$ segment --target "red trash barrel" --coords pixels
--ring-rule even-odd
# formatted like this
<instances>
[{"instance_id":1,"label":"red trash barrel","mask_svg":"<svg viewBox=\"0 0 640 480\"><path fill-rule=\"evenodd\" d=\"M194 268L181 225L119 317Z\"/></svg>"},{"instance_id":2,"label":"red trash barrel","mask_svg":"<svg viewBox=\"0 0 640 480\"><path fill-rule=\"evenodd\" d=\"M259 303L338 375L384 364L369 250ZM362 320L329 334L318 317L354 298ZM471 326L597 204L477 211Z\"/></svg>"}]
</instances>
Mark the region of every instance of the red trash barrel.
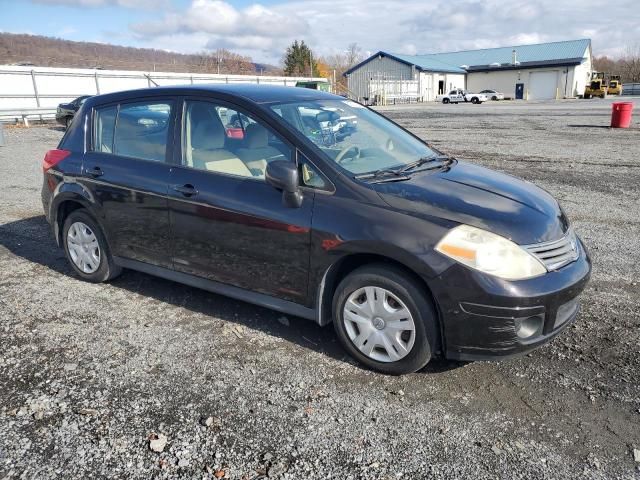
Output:
<instances>
[{"instance_id":1,"label":"red trash barrel","mask_svg":"<svg viewBox=\"0 0 640 480\"><path fill-rule=\"evenodd\" d=\"M611 128L629 128L631 123L633 104L632 102L614 102L612 105Z\"/></svg>"}]
</instances>

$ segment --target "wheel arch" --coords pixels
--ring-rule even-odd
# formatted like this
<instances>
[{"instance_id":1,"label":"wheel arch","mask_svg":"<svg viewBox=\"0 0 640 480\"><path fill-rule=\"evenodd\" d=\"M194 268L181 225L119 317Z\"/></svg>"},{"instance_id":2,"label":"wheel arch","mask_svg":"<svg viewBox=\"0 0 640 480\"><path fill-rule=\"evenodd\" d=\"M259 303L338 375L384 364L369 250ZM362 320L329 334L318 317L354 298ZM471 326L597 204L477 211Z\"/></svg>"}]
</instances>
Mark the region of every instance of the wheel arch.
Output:
<instances>
[{"instance_id":1,"label":"wheel arch","mask_svg":"<svg viewBox=\"0 0 640 480\"><path fill-rule=\"evenodd\" d=\"M58 245L62 246L62 234L65 221L71 213L77 210L82 209L86 210L89 215L96 221L102 230L106 234L103 224L93 210L91 202L84 196L72 191L61 192L51 206L51 216L54 229L55 238Z\"/></svg>"},{"instance_id":2,"label":"wheel arch","mask_svg":"<svg viewBox=\"0 0 640 480\"><path fill-rule=\"evenodd\" d=\"M420 274L403 262L388 256L376 253L354 253L343 256L326 269L319 287L317 301L318 323L322 326L332 323L332 301L339 283L349 274L362 266L376 264L394 267L414 280L419 287L424 292L434 308L439 336L434 341L435 346L434 353L441 353L444 342L444 334L439 305L428 284Z\"/></svg>"}]
</instances>

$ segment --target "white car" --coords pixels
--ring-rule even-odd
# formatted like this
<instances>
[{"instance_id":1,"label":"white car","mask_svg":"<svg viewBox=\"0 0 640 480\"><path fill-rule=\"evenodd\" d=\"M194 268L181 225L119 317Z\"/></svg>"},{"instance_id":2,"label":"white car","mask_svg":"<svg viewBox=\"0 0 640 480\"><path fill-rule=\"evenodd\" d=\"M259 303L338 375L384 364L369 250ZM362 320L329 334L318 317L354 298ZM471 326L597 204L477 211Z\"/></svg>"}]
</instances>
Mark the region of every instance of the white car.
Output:
<instances>
[{"instance_id":1,"label":"white car","mask_svg":"<svg viewBox=\"0 0 640 480\"><path fill-rule=\"evenodd\" d=\"M480 93L484 94L490 99L495 101L500 100L504 100L504 94L492 89L485 89L487 90L482 90Z\"/></svg>"},{"instance_id":2,"label":"white car","mask_svg":"<svg viewBox=\"0 0 640 480\"><path fill-rule=\"evenodd\" d=\"M470 102L476 104L488 101L490 99L485 94L479 93L470 93L464 90L460 89L455 89L444 95L440 95L436 97L436 101L440 101L445 104L451 103Z\"/></svg>"}]
</instances>

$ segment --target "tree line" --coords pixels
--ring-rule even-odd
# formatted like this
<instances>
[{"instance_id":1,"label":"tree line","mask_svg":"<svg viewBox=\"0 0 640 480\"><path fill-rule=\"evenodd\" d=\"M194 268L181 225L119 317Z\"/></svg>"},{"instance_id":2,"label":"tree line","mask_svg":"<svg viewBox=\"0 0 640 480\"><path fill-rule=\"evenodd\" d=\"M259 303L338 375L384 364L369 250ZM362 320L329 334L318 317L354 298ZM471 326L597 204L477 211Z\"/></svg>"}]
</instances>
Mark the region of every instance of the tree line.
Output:
<instances>
[{"instance_id":1,"label":"tree line","mask_svg":"<svg viewBox=\"0 0 640 480\"><path fill-rule=\"evenodd\" d=\"M274 66L254 63L250 57L240 55L225 49L221 49L193 54L183 54L155 49L137 48L98 43L72 41L49 37L24 34L0 33L0 64L77 68L92 68L122 70L234 74L280 74L280 69Z\"/></svg>"},{"instance_id":2,"label":"tree line","mask_svg":"<svg viewBox=\"0 0 640 480\"><path fill-rule=\"evenodd\" d=\"M23 34L0 33L0 64L52 67L109 69L114 70L127 70L192 73L251 74L323 77L336 82L335 88L340 93L346 93L346 81L343 76L344 72L364 58L362 50L355 42L349 45L340 53L317 57L304 41L295 41L287 48L282 60L282 66L254 63L251 57L241 55L223 48L212 51L204 51L193 54L184 54L156 49L128 47L101 43L73 41L43 36Z\"/></svg>"},{"instance_id":3,"label":"tree line","mask_svg":"<svg viewBox=\"0 0 640 480\"><path fill-rule=\"evenodd\" d=\"M593 63L595 71L604 72L615 75L620 75L623 83L640 83L640 44L628 46L620 58L614 59L604 56L594 57Z\"/></svg>"}]
</instances>

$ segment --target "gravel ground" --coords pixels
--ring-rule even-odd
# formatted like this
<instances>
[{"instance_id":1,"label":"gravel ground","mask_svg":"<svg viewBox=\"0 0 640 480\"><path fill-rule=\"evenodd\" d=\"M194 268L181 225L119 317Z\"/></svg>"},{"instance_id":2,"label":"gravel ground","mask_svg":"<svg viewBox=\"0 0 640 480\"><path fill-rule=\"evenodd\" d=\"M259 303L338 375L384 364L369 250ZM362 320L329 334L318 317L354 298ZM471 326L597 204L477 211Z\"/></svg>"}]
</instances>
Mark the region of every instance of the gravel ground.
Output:
<instances>
[{"instance_id":1,"label":"gravel ground","mask_svg":"<svg viewBox=\"0 0 640 480\"><path fill-rule=\"evenodd\" d=\"M0 478L285 478L294 479L555 478L640 478L640 180L640 129L608 130L610 100L543 103L397 106L380 110L446 152L538 183L560 199L580 236L590 248L594 263L593 278L583 297L583 308L578 321L561 336L526 357L499 363L432 362L423 372L393 378L363 370L345 357L329 328L128 270L111 284L93 285L76 280L50 234L40 207L41 159L63 134L57 127L5 128L6 145L0 154Z\"/></svg>"}]
</instances>

